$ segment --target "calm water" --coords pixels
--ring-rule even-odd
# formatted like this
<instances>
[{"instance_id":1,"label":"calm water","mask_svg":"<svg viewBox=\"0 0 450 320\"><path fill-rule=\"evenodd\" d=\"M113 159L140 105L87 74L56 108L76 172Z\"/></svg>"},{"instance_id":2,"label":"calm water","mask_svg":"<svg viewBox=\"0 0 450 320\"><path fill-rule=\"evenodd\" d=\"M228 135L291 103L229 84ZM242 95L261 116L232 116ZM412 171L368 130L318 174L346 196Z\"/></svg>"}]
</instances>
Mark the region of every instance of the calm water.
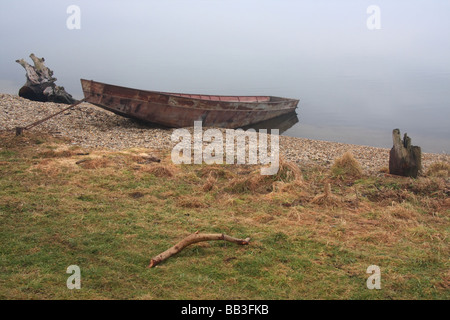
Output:
<instances>
[{"instance_id":1,"label":"calm water","mask_svg":"<svg viewBox=\"0 0 450 320\"><path fill-rule=\"evenodd\" d=\"M450 1L433 0L427 1L412 0L376 1L381 13L381 29L369 30L366 23L369 16L366 10L373 1L295 1L281 0L199 1L76 1L81 13L81 29L67 29L67 8L72 1L40 2L21 0L0 2L0 39L3 44L0 50L0 92L16 93L25 81L24 71L14 60L27 57L31 52L44 57L61 85L76 98L82 97L79 79L84 78L141 89L192 93L242 95L272 95L300 99L298 114L299 121L285 131L284 135L383 147L392 147L391 132L395 127L409 134L414 145L420 145L424 152L450 153Z\"/></svg>"},{"instance_id":2,"label":"calm water","mask_svg":"<svg viewBox=\"0 0 450 320\"><path fill-rule=\"evenodd\" d=\"M295 136L383 147L392 147L391 133L393 128L399 128L403 135L406 131L412 139L414 145L420 145L424 152L449 153L450 149L450 73L428 73L412 75L400 70L395 76L375 80L367 76L351 77L338 76L334 79L325 79L322 88L323 92L319 95L315 90L314 85L308 86L303 90L298 110L299 122L283 133L284 135ZM359 68L355 64L354 71Z\"/></svg>"}]
</instances>

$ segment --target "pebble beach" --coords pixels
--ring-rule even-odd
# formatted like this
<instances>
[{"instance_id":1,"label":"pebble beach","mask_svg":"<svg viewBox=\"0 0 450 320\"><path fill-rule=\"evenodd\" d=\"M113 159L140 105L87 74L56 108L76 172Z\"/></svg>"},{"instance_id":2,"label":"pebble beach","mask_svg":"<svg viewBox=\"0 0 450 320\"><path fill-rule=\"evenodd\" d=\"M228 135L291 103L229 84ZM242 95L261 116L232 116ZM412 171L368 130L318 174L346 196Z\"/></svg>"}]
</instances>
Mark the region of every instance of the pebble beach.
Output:
<instances>
[{"instance_id":1,"label":"pebble beach","mask_svg":"<svg viewBox=\"0 0 450 320\"><path fill-rule=\"evenodd\" d=\"M37 131L68 138L74 143L84 148L97 148L115 150L121 150L133 148L146 148L154 150L163 150L172 148L174 144L171 140L171 135L174 129L169 129L157 126L140 123L134 120L122 117L88 103L83 103L31 129L30 132ZM335 158L342 156L345 152L350 151L361 165L364 171L371 174L380 174L388 168L389 154L389 149L301 138L294 137L280 136L280 156L284 159L301 165L322 165L326 167L331 166ZM9 131L15 135L15 127L23 127L59 111L67 107L67 105L47 102L35 102L11 94L0 94L0 132ZM422 163L424 170L431 164L438 161L450 161L450 155L442 154L422 153Z\"/></svg>"}]
</instances>

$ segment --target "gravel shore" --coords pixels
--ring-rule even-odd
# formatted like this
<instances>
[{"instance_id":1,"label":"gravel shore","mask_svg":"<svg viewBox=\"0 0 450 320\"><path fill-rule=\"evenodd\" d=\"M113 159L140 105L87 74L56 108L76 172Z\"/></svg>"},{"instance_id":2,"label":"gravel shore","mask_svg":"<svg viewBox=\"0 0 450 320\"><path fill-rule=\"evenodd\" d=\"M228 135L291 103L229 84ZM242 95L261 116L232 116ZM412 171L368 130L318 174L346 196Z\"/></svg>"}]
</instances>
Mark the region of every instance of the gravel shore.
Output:
<instances>
[{"instance_id":1,"label":"gravel shore","mask_svg":"<svg viewBox=\"0 0 450 320\"><path fill-rule=\"evenodd\" d=\"M70 138L74 143L86 148L102 148L114 150L128 149L135 147L162 150L172 148L171 135L173 129L168 129L156 126L150 126L117 115L87 103L83 103L73 109L65 112L37 126L29 131L40 131ZM317 164L327 166L331 166L335 158L340 156L347 151L351 151L367 173L379 173L381 169L388 167L389 149L364 146L291 137L280 136L280 154L284 159L303 165ZM62 104L33 102L14 95L0 94L0 131L9 130L13 133L16 127L25 126L61 110L68 106ZM438 161L450 161L450 155L440 154L423 153L422 162L425 170L431 163Z\"/></svg>"}]
</instances>

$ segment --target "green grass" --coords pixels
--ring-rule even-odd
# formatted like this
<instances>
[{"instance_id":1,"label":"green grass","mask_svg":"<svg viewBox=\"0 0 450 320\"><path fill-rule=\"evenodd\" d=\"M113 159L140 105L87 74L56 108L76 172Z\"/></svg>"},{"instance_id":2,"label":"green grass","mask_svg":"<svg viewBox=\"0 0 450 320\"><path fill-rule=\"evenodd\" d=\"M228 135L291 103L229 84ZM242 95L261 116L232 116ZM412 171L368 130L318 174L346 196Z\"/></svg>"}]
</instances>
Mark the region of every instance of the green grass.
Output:
<instances>
[{"instance_id":1,"label":"green grass","mask_svg":"<svg viewBox=\"0 0 450 320\"><path fill-rule=\"evenodd\" d=\"M448 184L442 177L412 179L402 178L364 177L354 181L360 198L355 203L354 187L319 168L302 168L304 183L284 192L268 192L267 188L255 188L256 181L265 185L269 181L243 180L235 166L173 166L168 156L159 164L138 165L132 155L113 153L106 155L107 162L97 168L85 168L74 163L86 156L77 156L74 147L65 147L65 142L42 136L17 138L4 134L0 146L0 299L449 299L449 260L448 233L449 229ZM151 258L172 246L194 231L209 233L222 233L241 238L251 237L248 247L219 241L204 242L190 246L152 269L147 268ZM316 205L310 201L322 191L325 181L332 181L332 192L343 199L338 206ZM381 290L368 290L366 268L374 264L381 267ZM66 268L77 264L81 270L81 290L68 290ZM152 166L165 166L173 175L160 178L147 169ZM213 187L207 192L202 188L208 176L204 171L211 169L216 173ZM89 158L104 157L103 153L92 151Z\"/></svg>"}]
</instances>

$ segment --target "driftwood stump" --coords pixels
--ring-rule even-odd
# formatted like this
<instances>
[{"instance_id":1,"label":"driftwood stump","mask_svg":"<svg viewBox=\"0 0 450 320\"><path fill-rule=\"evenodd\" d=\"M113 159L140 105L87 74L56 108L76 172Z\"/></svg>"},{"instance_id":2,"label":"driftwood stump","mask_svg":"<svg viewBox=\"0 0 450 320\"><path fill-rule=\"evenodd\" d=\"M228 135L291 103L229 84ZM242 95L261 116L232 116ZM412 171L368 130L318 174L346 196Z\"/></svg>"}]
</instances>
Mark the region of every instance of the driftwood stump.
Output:
<instances>
[{"instance_id":1,"label":"driftwood stump","mask_svg":"<svg viewBox=\"0 0 450 320\"><path fill-rule=\"evenodd\" d=\"M19 91L19 96L33 101L50 102L72 104L76 102L76 101L70 94L65 91L64 87L56 86L55 82L57 79L53 77L53 71L46 67L44 63L45 59L36 57L33 53L30 56L34 64L34 67L27 63L24 59L16 60L26 71L26 83Z\"/></svg>"},{"instance_id":2,"label":"driftwood stump","mask_svg":"<svg viewBox=\"0 0 450 320\"><path fill-rule=\"evenodd\" d=\"M405 132L403 140L401 140L400 133L400 129L394 129L392 134L393 140L393 146L390 151L389 166L389 170L390 174L411 177L416 178L422 169L421 164L421 148L417 146L411 146L411 139Z\"/></svg>"}]
</instances>

